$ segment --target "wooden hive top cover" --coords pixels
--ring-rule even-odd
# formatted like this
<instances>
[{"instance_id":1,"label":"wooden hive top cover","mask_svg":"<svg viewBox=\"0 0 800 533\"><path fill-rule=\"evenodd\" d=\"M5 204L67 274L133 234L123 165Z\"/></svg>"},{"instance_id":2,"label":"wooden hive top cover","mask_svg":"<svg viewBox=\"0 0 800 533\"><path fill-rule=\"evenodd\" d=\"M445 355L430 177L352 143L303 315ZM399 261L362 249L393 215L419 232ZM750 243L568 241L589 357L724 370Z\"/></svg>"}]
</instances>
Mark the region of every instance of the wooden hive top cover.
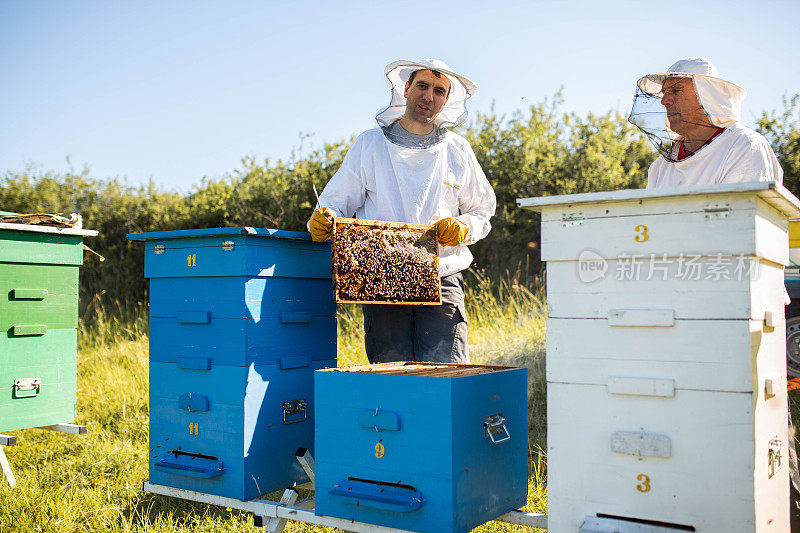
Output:
<instances>
[{"instance_id":1,"label":"wooden hive top cover","mask_svg":"<svg viewBox=\"0 0 800 533\"><path fill-rule=\"evenodd\" d=\"M730 183L690 186L683 186L647 189L632 189L562 195L517 199L517 207L537 211L568 206L574 207L587 204L622 202L641 202L667 198L701 196L711 195L716 196L748 194L756 195L780 211L789 218L800 218L800 200L782 185L774 182L756 182Z\"/></svg>"}]
</instances>

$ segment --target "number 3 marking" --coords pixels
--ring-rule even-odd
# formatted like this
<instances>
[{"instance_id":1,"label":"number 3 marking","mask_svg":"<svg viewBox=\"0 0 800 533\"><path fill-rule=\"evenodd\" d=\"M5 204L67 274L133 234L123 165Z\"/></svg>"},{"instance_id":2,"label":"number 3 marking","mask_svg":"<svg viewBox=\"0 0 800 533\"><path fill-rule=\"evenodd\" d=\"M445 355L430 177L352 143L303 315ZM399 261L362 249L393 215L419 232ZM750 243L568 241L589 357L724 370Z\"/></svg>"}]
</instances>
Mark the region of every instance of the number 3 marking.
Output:
<instances>
[{"instance_id":1,"label":"number 3 marking","mask_svg":"<svg viewBox=\"0 0 800 533\"><path fill-rule=\"evenodd\" d=\"M649 239L648 230L647 226L643 225L639 225L635 227L635 231L639 233L635 237L635 242L644 242Z\"/></svg>"},{"instance_id":2,"label":"number 3 marking","mask_svg":"<svg viewBox=\"0 0 800 533\"><path fill-rule=\"evenodd\" d=\"M375 446L375 457L379 459L383 457L385 453L385 449L383 444L378 442Z\"/></svg>"},{"instance_id":3,"label":"number 3 marking","mask_svg":"<svg viewBox=\"0 0 800 533\"><path fill-rule=\"evenodd\" d=\"M642 483L636 485L637 490L644 493L649 492L651 488L650 483L650 477L644 474L639 474L636 479Z\"/></svg>"}]
</instances>

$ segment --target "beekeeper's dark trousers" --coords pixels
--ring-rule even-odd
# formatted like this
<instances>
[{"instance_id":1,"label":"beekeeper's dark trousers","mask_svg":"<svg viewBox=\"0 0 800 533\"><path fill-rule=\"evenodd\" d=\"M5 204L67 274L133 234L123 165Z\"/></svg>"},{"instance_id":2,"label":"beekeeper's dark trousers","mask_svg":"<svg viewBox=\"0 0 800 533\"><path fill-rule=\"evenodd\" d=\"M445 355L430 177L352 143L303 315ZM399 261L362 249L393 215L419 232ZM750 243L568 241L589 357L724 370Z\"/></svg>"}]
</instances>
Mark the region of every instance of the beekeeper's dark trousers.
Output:
<instances>
[{"instance_id":1,"label":"beekeeper's dark trousers","mask_svg":"<svg viewBox=\"0 0 800 533\"><path fill-rule=\"evenodd\" d=\"M467 321L464 303L464 291L463 278L460 272L442 278L442 305L363 305L366 352L370 363L405 361L456 363L469 363L467 336Z\"/></svg>"}]
</instances>

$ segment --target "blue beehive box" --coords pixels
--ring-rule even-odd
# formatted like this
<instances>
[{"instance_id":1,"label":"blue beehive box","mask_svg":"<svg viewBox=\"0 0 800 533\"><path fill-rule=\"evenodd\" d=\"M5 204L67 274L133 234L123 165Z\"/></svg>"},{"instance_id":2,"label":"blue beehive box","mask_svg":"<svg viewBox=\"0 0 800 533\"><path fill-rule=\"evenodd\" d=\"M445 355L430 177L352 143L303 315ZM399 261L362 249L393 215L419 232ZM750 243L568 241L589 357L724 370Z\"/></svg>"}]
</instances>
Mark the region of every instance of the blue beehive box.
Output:
<instances>
[{"instance_id":1,"label":"blue beehive box","mask_svg":"<svg viewBox=\"0 0 800 533\"><path fill-rule=\"evenodd\" d=\"M526 370L517 368L415 363L388 363L377 365L321 370L315 374L316 422L315 513L418 532L465 532L500 515L525 505L527 500L527 407Z\"/></svg>"},{"instance_id":2,"label":"blue beehive box","mask_svg":"<svg viewBox=\"0 0 800 533\"><path fill-rule=\"evenodd\" d=\"M332 296L329 244L312 242L307 234L254 228L220 228L131 234L128 238L145 241L145 277L150 278L150 482L239 499L249 499L308 479L294 456L299 447L313 449L314 420L313 371L336 365L336 310Z\"/></svg>"}]
</instances>

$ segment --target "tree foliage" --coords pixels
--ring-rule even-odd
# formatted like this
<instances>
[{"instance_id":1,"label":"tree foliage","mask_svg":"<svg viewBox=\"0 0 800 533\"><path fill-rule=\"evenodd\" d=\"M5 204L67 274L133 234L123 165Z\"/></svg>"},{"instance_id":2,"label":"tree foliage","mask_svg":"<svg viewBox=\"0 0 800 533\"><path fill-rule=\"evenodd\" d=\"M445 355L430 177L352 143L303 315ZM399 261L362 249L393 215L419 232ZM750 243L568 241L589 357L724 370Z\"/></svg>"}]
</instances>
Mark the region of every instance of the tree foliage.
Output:
<instances>
[{"instance_id":1,"label":"tree foliage","mask_svg":"<svg viewBox=\"0 0 800 533\"><path fill-rule=\"evenodd\" d=\"M601 116L591 114L585 118L557 111L563 100L558 92L554 98L531 106L526 112L518 112L507 118L499 117L493 113L479 115L465 134L497 195L497 212L492 221L492 231L486 239L472 246L477 266L495 275L524 268L529 275L538 271L539 253L536 248L540 235L538 215L517 208L515 201L519 198L643 187L646 183L646 171L655 154L649 143L617 113L611 112Z\"/></svg>"},{"instance_id":2,"label":"tree foliage","mask_svg":"<svg viewBox=\"0 0 800 533\"><path fill-rule=\"evenodd\" d=\"M764 112L758 123L758 129L770 142L779 160L784 171L784 185L796 196L800 195L800 92L791 98L785 96L783 100L784 110L780 113L774 111L770 113Z\"/></svg>"},{"instance_id":3,"label":"tree foliage","mask_svg":"<svg viewBox=\"0 0 800 533\"><path fill-rule=\"evenodd\" d=\"M81 305L142 302L146 295L141 245L127 240L127 233L193 228L235 226L268 227L302 231L315 205L312 183L321 191L341 163L351 142L339 141L305 153L296 153L287 161L257 161L251 157L243 158L241 167L218 179L204 179L188 194L171 193L152 183L134 188L116 179L103 180L92 177L89 170L56 174L29 169L23 172L6 172L0 179L0 210L19 212L77 212L84 216L84 227L99 230L99 237L87 239L87 244L108 259L102 263L90 259L81 274ZM489 236L472 247L476 269L498 276L508 271L533 275L539 272L539 216L516 208L517 198L644 187L648 166L657 155L646 139L617 112L582 117L559 111L563 97L559 94L508 116L499 116L493 111L479 115L461 133L468 139L498 198L497 210ZM771 141L785 171L785 182L792 192L800 193L800 94L784 101L784 113L764 113L759 123L760 130Z\"/></svg>"}]
</instances>

